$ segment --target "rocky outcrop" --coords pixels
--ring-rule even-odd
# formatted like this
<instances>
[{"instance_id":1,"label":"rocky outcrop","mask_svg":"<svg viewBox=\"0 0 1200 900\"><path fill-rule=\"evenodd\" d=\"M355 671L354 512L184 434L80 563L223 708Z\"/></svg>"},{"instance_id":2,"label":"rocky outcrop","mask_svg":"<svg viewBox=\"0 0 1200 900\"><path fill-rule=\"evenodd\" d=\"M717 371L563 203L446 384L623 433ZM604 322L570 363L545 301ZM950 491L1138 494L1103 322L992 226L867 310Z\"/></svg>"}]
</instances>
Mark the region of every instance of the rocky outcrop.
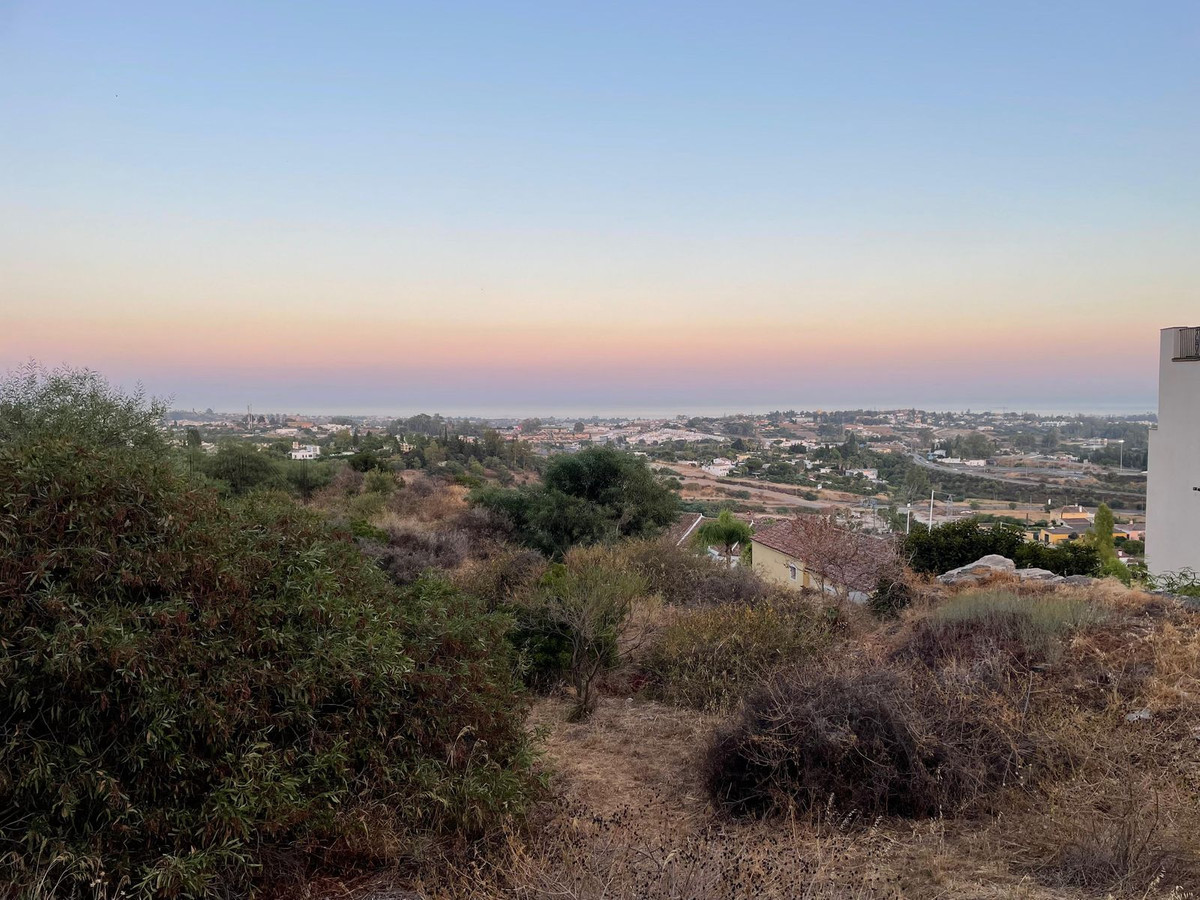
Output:
<instances>
[{"instance_id":1,"label":"rocky outcrop","mask_svg":"<svg viewBox=\"0 0 1200 900\"><path fill-rule=\"evenodd\" d=\"M937 580L943 584L951 585L974 582L999 574L1013 574L1016 569L1015 564L1012 560L997 554L989 554L974 562L949 571L939 576Z\"/></svg>"},{"instance_id":2,"label":"rocky outcrop","mask_svg":"<svg viewBox=\"0 0 1200 900\"><path fill-rule=\"evenodd\" d=\"M1021 581L1032 581L1051 584L1058 584L1066 581L1062 576L1048 570L1040 568L1025 568L1016 570L1016 574Z\"/></svg>"}]
</instances>

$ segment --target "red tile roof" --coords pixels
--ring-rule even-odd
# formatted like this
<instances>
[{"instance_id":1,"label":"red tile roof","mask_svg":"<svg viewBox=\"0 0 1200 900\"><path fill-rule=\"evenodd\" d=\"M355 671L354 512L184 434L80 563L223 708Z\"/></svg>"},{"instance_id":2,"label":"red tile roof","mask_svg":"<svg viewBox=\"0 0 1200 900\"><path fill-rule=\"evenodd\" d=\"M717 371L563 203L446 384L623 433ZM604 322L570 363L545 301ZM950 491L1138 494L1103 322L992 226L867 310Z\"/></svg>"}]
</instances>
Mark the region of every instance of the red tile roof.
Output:
<instances>
[{"instance_id":1,"label":"red tile roof","mask_svg":"<svg viewBox=\"0 0 1200 900\"><path fill-rule=\"evenodd\" d=\"M753 536L753 541L801 562L807 570L824 579L855 591L868 592L875 590L880 577L897 568L898 562L894 544L889 540L839 526L820 516L804 516L779 523Z\"/></svg>"}]
</instances>

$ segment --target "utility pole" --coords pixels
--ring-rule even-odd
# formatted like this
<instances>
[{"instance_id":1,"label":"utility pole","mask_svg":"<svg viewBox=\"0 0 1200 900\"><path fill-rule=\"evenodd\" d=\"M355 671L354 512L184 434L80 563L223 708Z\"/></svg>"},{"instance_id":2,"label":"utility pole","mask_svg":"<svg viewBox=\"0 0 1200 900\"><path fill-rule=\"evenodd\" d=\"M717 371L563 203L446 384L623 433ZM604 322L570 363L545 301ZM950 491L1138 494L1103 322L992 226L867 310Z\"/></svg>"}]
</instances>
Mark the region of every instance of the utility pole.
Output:
<instances>
[{"instance_id":1,"label":"utility pole","mask_svg":"<svg viewBox=\"0 0 1200 900\"><path fill-rule=\"evenodd\" d=\"M929 528L932 532L933 524L934 495L934 489L931 489L930 503L929 508Z\"/></svg>"}]
</instances>

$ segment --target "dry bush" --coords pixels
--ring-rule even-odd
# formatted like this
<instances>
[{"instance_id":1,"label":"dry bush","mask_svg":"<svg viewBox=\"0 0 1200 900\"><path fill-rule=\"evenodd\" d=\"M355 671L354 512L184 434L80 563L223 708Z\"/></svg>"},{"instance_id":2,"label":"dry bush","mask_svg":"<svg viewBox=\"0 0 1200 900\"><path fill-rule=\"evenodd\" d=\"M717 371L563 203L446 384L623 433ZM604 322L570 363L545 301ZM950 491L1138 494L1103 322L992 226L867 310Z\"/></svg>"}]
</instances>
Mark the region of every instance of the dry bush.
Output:
<instances>
[{"instance_id":1,"label":"dry bush","mask_svg":"<svg viewBox=\"0 0 1200 900\"><path fill-rule=\"evenodd\" d=\"M415 521L424 523L439 522L450 518L466 509L465 492L461 487L423 473L405 473L405 486L388 498L381 526L386 527L397 522Z\"/></svg>"},{"instance_id":2,"label":"dry bush","mask_svg":"<svg viewBox=\"0 0 1200 900\"><path fill-rule=\"evenodd\" d=\"M435 900L483 900L502 896L535 900L593 900L606 897L645 900L729 900L750 897L773 900L881 900L905 896L890 873L885 843L863 835L830 829L815 833L797 826L734 830L712 827L684 834L668 814L644 808L627 808L610 815L597 815L579 804L560 803L546 811L547 818L533 834L510 833L505 843L490 854L467 863L447 861L417 881L420 896Z\"/></svg>"},{"instance_id":3,"label":"dry bush","mask_svg":"<svg viewBox=\"0 0 1200 900\"><path fill-rule=\"evenodd\" d=\"M363 552L385 571L394 583L401 585L409 584L415 581L427 570L452 570L458 567L466 557L469 550L467 537L455 531L421 531L409 526L399 527L394 525L387 529L388 541L386 545L370 541L362 541Z\"/></svg>"},{"instance_id":4,"label":"dry bush","mask_svg":"<svg viewBox=\"0 0 1200 900\"><path fill-rule=\"evenodd\" d=\"M500 546L486 561L462 569L456 574L455 582L464 591L486 601L489 609L494 609L518 602L530 596L537 582L545 573L548 563L542 555L532 550Z\"/></svg>"},{"instance_id":5,"label":"dry bush","mask_svg":"<svg viewBox=\"0 0 1200 900\"><path fill-rule=\"evenodd\" d=\"M780 668L809 660L831 643L829 620L814 607L799 600L786 604L764 603L752 606L732 604L683 611L659 633L641 666L651 694L668 703L704 710L719 710L735 700L750 686L758 684Z\"/></svg>"},{"instance_id":6,"label":"dry bush","mask_svg":"<svg viewBox=\"0 0 1200 900\"><path fill-rule=\"evenodd\" d=\"M619 550L632 567L648 580L651 590L661 596L666 603L682 606L708 606L727 603L755 603L776 597L787 590L769 584L747 567L729 567L693 550L681 548L660 540L626 541Z\"/></svg>"},{"instance_id":7,"label":"dry bush","mask_svg":"<svg viewBox=\"0 0 1200 900\"><path fill-rule=\"evenodd\" d=\"M906 671L879 666L843 674L801 669L778 676L746 699L737 715L714 735L705 760L705 784L712 800L737 815L814 810L826 805L841 812L918 817L967 813L985 808L995 793L1022 776L1024 768L1038 757L1037 741L1023 729L1021 717L998 695L969 695L963 682L944 685L926 670Z\"/></svg>"},{"instance_id":8,"label":"dry bush","mask_svg":"<svg viewBox=\"0 0 1200 900\"><path fill-rule=\"evenodd\" d=\"M1039 878L1049 884L1110 892L1123 896L1145 896L1153 889L1200 888L1200 815L1185 791L1165 791L1152 780L1127 768L1119 777L1110 777L1099 783L1080 779L1058 795L1042 829L1026 836L1026 842L1034 845Z\"/></svg>"},{"instance_id":9,"label":"dry bush","mask_svg":"<svg viewBox=\"0 0 1200 900\"><path fill-rule=\"evenodd\" d=\"M477 557L482 557L490 554L501 544L512 542L514 534L511 522L505 517L481 507L469 507L454 514L448 523L450 527L468 536L472 544L472 554Z\"/></svg>"},{"instance_id":10,"label":"dry bush","mask_svg":"<svg viewBox=\"0 0 1200 900\"><path fill-rule=\"evenodd\" d=\"M1022 596L1010 590L985 589L960 593L911 620L909 629L896 651L897 658L919 660L929 666L939 666L950 660L981 659L991 656L1002 656L1021 665L1034 665L1051 661L1059 655L1065 638L1073 632L1103 621L1108 612L1104 608L1070 593L1043 592Z\"/></svg>"}]
</instances>

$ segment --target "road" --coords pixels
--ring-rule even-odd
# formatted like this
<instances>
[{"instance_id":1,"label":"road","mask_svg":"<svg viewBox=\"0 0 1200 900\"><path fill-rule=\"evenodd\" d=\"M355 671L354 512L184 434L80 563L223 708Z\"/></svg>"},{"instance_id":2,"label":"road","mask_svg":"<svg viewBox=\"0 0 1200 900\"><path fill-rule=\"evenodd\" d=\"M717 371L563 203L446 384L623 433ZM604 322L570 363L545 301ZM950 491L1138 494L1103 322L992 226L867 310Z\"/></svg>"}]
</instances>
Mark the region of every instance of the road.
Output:
<instances>
[{"instance_id":1,"label":"road","mask_svg":"<svg viewBox=\"0 0 1200 900\"><path fill-rule=\"evenodd\" d=\"M941 465L928 460L918 453L911 453L910 458L920 466L940 473L971 477L998 482L1004 484L1028 488L1041 492L1062 493L1068 486L1024 478L1007 477L986 471L981 467L973 467ZM1117 490L1098 485L1088 485L1080 484L1079 490L1101 496L1109 496L1132 500L1136 502L1144 502L1145 498L1144 494L1138 492ZM1082 479L1082 474L1074 476Z\"/></svg>"},{"instance_id":2,"label":"road","mask_svg":"<svg viewBox=\"0 0 1200 900\"><path fill-rule=\"evenodd\" d=\"M837 505L843 505L831 500L821 501L809 501L798 495L801 491L812 489L787 486L773 483L739 479L721 479L696 467L679 464L665 464L687 485L697 486L702 485L716 493L717 489L732 490L745 490L750 492L752 501L775 507L783 506L819 510L825 510ZM716 500L729 499L724 495L718 494L710 499Z\"/></svg>"}]
</instances>

